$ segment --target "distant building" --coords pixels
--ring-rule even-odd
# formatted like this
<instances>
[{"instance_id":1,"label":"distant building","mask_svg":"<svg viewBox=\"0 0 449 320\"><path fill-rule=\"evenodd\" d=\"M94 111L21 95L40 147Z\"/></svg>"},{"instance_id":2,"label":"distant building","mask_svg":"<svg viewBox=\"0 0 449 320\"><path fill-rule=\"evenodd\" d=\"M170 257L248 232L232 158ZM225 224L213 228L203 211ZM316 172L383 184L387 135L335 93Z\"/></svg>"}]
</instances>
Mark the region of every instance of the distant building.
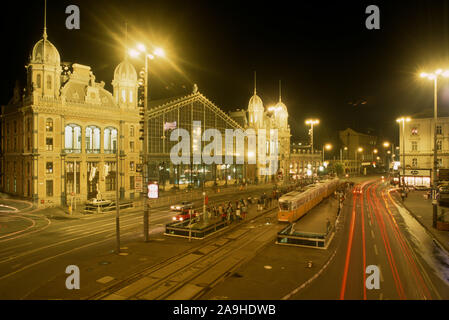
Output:
<instances>
[{"instance_id":1,"label":"distant building","mask_svg":"<svg viewBox=\"0 0 449 320\"><path fill-rule=\"evenodd\" d=\"M404 150L404 142L405 144L405 156L406 184L430 185L430 179L433 168L434 155L433 153L434 145L435 123L434 118L428 118L412 118L410 122L405 122L405 133L403 136L402 123L399 127L400 139L400 150L399 148L401 166L398 172L402 174L402 169ZM436 125L437 147L437 154L438 168L449 168L449 117L439 117Z\"/></svg>"}]
</instances>

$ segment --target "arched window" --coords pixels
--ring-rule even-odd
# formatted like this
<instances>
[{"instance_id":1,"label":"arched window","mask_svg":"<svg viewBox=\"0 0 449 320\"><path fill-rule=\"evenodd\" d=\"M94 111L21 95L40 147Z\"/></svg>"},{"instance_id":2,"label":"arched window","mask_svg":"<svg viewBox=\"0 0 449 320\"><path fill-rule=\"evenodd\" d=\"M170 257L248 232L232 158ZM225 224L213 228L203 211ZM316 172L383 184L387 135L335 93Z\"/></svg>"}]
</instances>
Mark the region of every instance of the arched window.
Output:
<instances>
[{"instance_id":1,"label":"arched window","mask_svg":"<svg viewBox=\"0 0 449 320\"><path fill-rule=\"evenodd\" d=\"M116 153L117 147L117 129L116 129L112 127L108 127L104 129L104 152L107 153Z\"/></svg>"},{"instance_id":2,"label":"arched window","mask_svg":"<svg viewBox=\"0 0 449 320\"><path fill-rule=\"evenodd\" d=\"M134 91L130 90L129 95L129 102L132 103L133 101L133 92Z\"/></svg>"},{"instance_id":3,"label":"arched window","mask_svg":"<svg viewBox=\"0 0 449 320\"><path fill-rule=\"evenodd\" d=\"M124 102L125 104L126 100L126 90L122 89L121 94L122 92L122 102Z\"/></svg>"},{"instance_id":4,"label":"arched window","mask_svg":"<svg viewBox=\"0 0 449 320\"><path fill-rule=\"evenodd\" d=\"M134 127L132 124L130 127L130 137L134 137Z\"/></svg>"},{"instance_id":5,"label":"arched window","mask_svg":"<svg viewBox=\"0 0 449 320\"><path fill-rule=\"evenodd\" d=\"M52 88L52 79L51 75L47 75L47 89L51 90Z\"/></svg>"},{"instance_id":6,"label":"arched window","mask_svg":"<svg viewBox=\"0 0 449 320\"><path fill-rule=\"evenodd\" d=\"M53 132L53 120L51 118L47 118L46 121L46 131L49 132Z\"/></svg>"},{"instance_id":7,"label":"arched window","mask_svg":"<svg viewBox=\"0 0 449 320\"><path fill-rule=\"evenodd\" d=\"M79 125L75 124L69 124L65 126L65 152L68 153L80 153L81 151L81 128Z\"/></svg>"},{"instance_id":8,"label":"arched window","mask_svg":"<svg viewBox=\"0 0 449 320\"><path fill-rule=\"evenodd\" d=\"M37 88L41 88L41 75L39 74L37 74L36 78Z\"/></svg>"},{"instance_id":9,"label":"arched window","mask_svg":"<svg viewBox=\"0 0 449 320\"><path fill-rule=\"evenodd\" d=\"M100 151L100 128L99 128L95 126L89 126L87 127L86 128L85 134L86 144L86 152L89 153L99 153Z\"/></svg>"}]
</instances>

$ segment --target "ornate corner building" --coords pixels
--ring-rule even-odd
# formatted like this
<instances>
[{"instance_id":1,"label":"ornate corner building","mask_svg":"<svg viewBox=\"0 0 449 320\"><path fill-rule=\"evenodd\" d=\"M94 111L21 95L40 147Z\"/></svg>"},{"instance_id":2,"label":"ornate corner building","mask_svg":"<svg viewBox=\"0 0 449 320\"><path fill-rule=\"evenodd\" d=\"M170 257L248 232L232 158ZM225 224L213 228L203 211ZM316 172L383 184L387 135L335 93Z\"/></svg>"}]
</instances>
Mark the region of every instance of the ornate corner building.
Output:
<instances>
[{"instance_id":1,"label":"ornate corner building","mask_svg":"<svg viewBox=\"0 0 449 320\"><path fill-rule=\"evenodd\" d=\"M119 174L120 197L133 199L137 164L140 160L141 143L138 138L139 126L139 114L137 106L137 73L132 64L126 59L116 67L112 83L113 93L108 92L104 87L104 82L97 83L90 67L81 64L61 65L59 52L48 39L45 30L43 38L34 45L26 68L27 82L23 95L17 87L12 98L7 106L2 106L1 125L1 191L13 195L31 199L40 206L65 205L73 200L81 202L100 196L105 199L114 197L116 190L116 175Z\"/></svg>"}]
</instances>

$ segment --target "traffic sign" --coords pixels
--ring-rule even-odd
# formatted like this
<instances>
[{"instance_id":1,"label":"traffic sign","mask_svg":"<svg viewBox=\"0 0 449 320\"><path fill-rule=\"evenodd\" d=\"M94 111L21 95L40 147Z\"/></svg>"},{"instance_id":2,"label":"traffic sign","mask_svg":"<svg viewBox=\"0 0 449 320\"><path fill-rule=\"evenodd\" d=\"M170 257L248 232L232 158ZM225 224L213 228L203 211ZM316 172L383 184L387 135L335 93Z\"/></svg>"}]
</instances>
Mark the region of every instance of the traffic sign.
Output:
<instances>
[{"instance_id":1,"label":"traffic sign","mask_svg":"<svg viewBox=\"0 0 449 320\"><path fill-rule=\"evenodd\" d=\"M155 182L153 183L149 183L148 186L148 198L153 199L157 199L158 197L158 191L159 187L157 183Z\"/></svg>"}]
</instances>

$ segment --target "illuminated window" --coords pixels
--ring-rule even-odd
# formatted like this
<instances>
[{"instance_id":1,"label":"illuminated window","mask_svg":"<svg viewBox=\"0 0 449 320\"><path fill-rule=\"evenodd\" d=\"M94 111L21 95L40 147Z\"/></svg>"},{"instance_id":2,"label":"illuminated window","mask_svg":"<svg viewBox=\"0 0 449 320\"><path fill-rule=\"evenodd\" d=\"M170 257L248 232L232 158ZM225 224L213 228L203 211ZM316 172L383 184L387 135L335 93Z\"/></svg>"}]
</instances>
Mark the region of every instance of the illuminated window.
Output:
<instances>
[{"instance_id":1,"label":"illuminated window","mask_svg":"<svg viewBox=\"0 0 449 320\"><path fill-rule=\"evenodd\" d=\"M86 134L85 132L86 138L86 152L91 153L99 153L100 151L100 130L98 127L94 126L88 126L86 129Z\"/></svg>"},{"instance_id":2,"label":"illuminated window","mask_svg":"<svg viewBox=\"0 0 449 320\"><path fill-rule=\"evenodd\" d=\"M53 138L46 138L46 150L48 151L52 151L53 149Z\"/></svg>"},{"instance_id":3,"label":"illuminated window","mask_svg":"<svg viewBox=\"0 0 449 320\"><path fill-rule=\"evenodd\" d=\"M66 152L75 153L80 153L81 151L81 127L78 125L74 124L70 124L65 127L65 150Z\"/></svg>"},{"instance_id":4,"label":"illuminated window","mask_svg":"<svg viewBox=\"0 0 449 320\"><path fill-rule=\"evenodd\" d=\"M122 91L122 102L126 102L126 92L123 88Z\"/></svg>"},{"instance_id":5,"label":"illuminated window","mask_svg":"<svg viewBox=\"0 0 449 320\"><path fill-rule=\"evenodd\" d=\"M47 162L46 165L46 173L49 174L53 173L53 162Z\"/></svg>"},{"instance_id":6,"label":"illuminated window","mask_svg":"<svg viewBox=\"0 0 449 320\"><path fill-rule=\"evenodd\" d=\"M129 97L129 102L131 102L132 104L133 100L133 93L131 89Z\"/></svg>"},{"instance_id":7,"label":"illuminated window","mask_svg":"<svg viewBox=\"0 0 449 320\"><path fill-rule=\"evenodd\" d=\"M134 164L135 165L134 161L130 161L130 171L134 171L134 166L135 168Z\"/></svg>"},{"instance_id":8,"label":"illuminated window","mask_svg":"<svg viewBox=\"0 0 449 320\"><path fill-rule=\"evenodd\" d=\"M49 132L53 132L53 120L51 118L47 118L46 123L46 131Z\"/></svg>"},{"instance_id":9,"label":"illuminated window","mask_svg":"<svg viewBox=\"0 0 449 320\"><path fill-rule=\"evenodd\" d=\"M411 129L411 134L414 135L418 135L418 128L414 127Z\"/></svg>"},{"instance_id":10,"label":"illuminated window","mask_svg":"<svg viewBox=\"0 0 449 320\"><path fill-rule=\"evenodd\" d=\"M106 127L104 131L104 152L107 153L115 153L117 149L117 129L116 129L112 127Z\"/></svg>"}]
</instances>

